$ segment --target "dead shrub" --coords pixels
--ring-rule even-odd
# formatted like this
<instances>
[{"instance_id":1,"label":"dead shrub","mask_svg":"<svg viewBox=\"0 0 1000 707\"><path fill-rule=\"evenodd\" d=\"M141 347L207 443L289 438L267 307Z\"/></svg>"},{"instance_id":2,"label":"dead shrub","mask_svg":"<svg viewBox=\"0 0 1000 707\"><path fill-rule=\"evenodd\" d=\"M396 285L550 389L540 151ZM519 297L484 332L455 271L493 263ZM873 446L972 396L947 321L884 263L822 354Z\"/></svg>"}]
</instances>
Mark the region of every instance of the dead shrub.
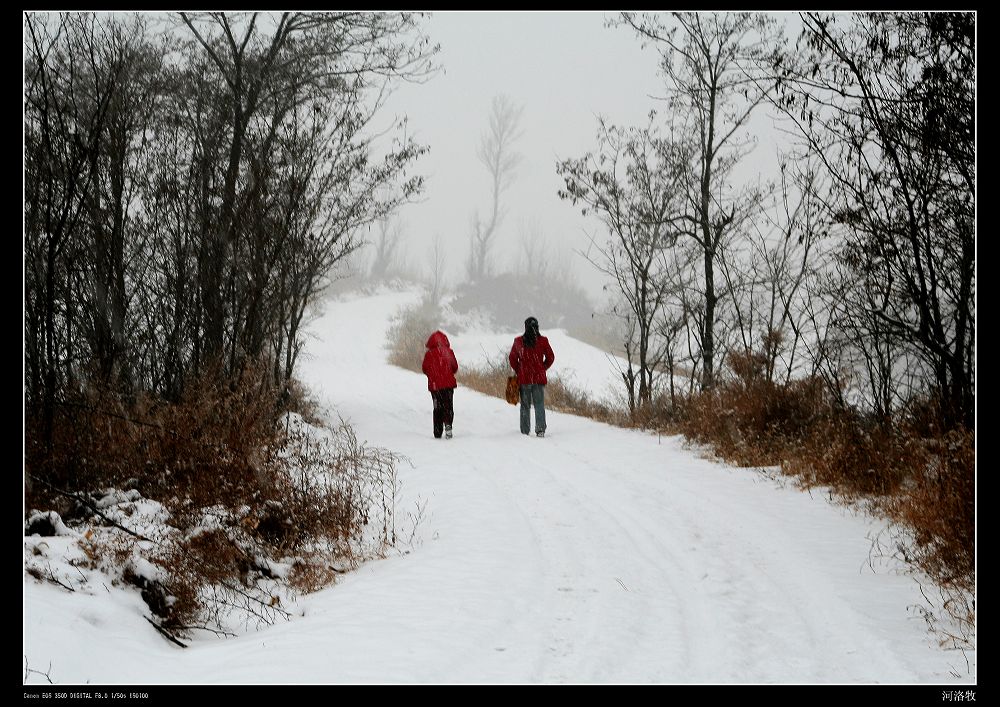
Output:
<instances>
[{"instance_id":1,"label":"dead shrub","mask_svg":"<svg viewBox=\"0 0 1000 707\"><path fill-rule=\"evenodd\" d=\"M404 310L397 315L390 326L387 339L389 352L388 361L394 365L416 372L422 372L422 366L427 340L431 333L441 328L441 314L439 309L432 304L424 303L419 306Z\"/></svg>"},{"instance_id":2,"label":"dead shrub","mask_svg":"<svg viewBox=\"0 0 1000 707\"><path fill-rule=\"evenodd\" d=\"M177 402L142 394L130 398L95 386L71 393L57 408L51 450L45 448L38 436L38 420L28 423L26 472L32 481L32 500L37 506L56 497L50 487L73 490L136 487L147 497L174 499L172 510L213 505L223 499L231 503L254 502L262 484L253 477L262 475L281 445L280 431L276 423L277 394L263 369L248 367L236 378L225 382L209 374L190 380Z\"/></svg>"},{"instance_id":3,"label":"dead shrub","mask_svg":"<svg viewBox=\"0 0 1000 707\"><path fill-rule=\"evenodd\" d=\"M183 542L178 547L184 552L185 562L194 565L202 579L213 584L227 581L238 575L242 580L243 584L247 584L247 577L253 565L248 557L230 538L222 529L215 528L193 533Z\"/></svg>"},{"instance_id":4,"label":"dead shrub","mask_svg":"<svg viewBox=\"0 0 1000 707\"><path fill-rule=\"evenodd\" d=\"M293 564L289 574L289 585L301 593L312 593L329 585L334 582L339 571L329 565L323 556L315 557L301 558Z\"/></svg>"},{"instance_id":5,"label":"dead shrub","mask_svg":"<svg viewBox=\"0 0 1000 707\"><path fill-rule=\"evenodd\" d=\"M915 468L904 491L881 501L877 506L897 523L911 530L912 540L907 559L915 563L941 585L969 591L974 589L975 561L975 434L969 430L955 429L940 437L914 442L922 447L923 464Z\"/></svg>"},{"instance_id":6,"label":"dead shrub","mask_svg":"<svg viewBox=\"0 0 1000 707\"><path fill-rule=\"evenodd\" d=\"M712 390L696 394L685 400L679 420L679 430L689 438L711 446L720 457L744 466L767 466L779 464L810 428L830 413L831 407L821 382L815 379L794 381L786 385L778 385L766 380L755 379L745 383L732 382L720 384Z\"/></svg>"},{"instance_id":7,"label":"dead shrub","mask_svg":"<svg viewBox=\"0 0 1000 707\"><path fill-rule=\"evenodd\" d=\"M396 466L399 456L359 441L346 423L325 431L303 425L299 415L277 416L287 402L308 397L293 385L291 397L271 384L265 368L248 367L233 380L219 380L207 375L189 381L177 401L139 395L131 398L94 388L79 391L60 408L50 453L33 438L27 468L32 483L30 507L52 508L69 494L79 499L97 499L107 489L138 489L145 498L157 498L169 513L169 522L150 550L116 527L105 527L82 542L89 563L137 586L164 629L178 634L194 627L218 631L232 615L267 624L287 613L280 606L280 586L286 586L287 562L302 554L314 565L350 567L366 558L380 555L396 543L395 506L399 488ZM134 557L144 557L161 569L158 579L137 576L130 568ZM90 504L78 504L75 523L106 524ZM299 583L314 589L335 574L316 569ZM122 503L119 513L126 517L134 509Z\"/></svg>"},{"instance_id":8,"label":"dead shrub","mask_svg":"<svg viewBox=\"0 0 1000 707\"><path fill-rule=\"evenodd\" d=\"M278 412L282 414L293 412L298 414L308 423L315 426L323 426L324 420L321 405L312 395L305 385L296 378L291 378L286 383L280 396Z\"/></svg>"},{"instance_id":9,"label":"dead shrub","mask_svg":"<svg viewBox=\"0 0 1000 707\"><path fill-rule=\"evenodd\" d=\"M831 487L846 498L881 497L897 492L905 480L926 462L921 450L912 440L884 426L848 413L840 413L820 421L806 432L804 437L782 461L782 468L785 473L796 475L805 486L822 485Z\"/></svg>"}]
</instances>

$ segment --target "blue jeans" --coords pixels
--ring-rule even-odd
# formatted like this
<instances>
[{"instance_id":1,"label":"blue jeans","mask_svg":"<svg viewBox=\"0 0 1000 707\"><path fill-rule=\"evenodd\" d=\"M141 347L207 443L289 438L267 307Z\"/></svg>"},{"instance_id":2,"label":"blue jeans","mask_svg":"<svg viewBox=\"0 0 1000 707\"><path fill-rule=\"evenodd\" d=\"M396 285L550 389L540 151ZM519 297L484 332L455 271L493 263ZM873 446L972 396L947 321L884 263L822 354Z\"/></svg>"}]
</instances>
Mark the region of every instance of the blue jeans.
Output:
<instances>
[{"instance_id":1,"label":"blue jeans","mask_svg":"<svg viewBox=\"0 0 1000 707\"><path fill-rule=\"evenodd\" d=\"M530 407L534 404L535 414L535 432L545 432L546 427L544 403L544 385L540 384L520 385L520 427L522 434L530 434Z\"/></svg>"}]
</instances>

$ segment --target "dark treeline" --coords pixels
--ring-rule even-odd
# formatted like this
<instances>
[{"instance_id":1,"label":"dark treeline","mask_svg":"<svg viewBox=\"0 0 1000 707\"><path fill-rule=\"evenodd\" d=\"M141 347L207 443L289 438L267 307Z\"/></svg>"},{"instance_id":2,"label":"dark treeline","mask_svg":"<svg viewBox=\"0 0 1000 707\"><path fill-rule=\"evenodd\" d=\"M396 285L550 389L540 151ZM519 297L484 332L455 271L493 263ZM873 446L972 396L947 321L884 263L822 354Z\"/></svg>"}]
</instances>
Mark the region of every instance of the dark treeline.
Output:
<instances>
[{"instance_id":1,"label":"dark treeline","mask_svg":"<svg viewBox=\"0 0 1000 707\"><path fill-rule=\"evenodd\" d=\"M433 70L431 48L412 15L361 13L182 13L175 15L24 14L25 509L53 511L68 523L88 525L87 568L101 567L113 581L140 587L156 629L176 642L195 629L226 635L230 616L266 623L287 615L272 592L270 561L295 555L287 584L308 592L332 581L332 567L353 564L394 544L395 456L359 443L346 423L334 428L328 444L281 413L311 414L308 395L294 378L304 316L341 261L360 246L361 231L422 189L422 181L406 172L425 149L407 138L402 124L378 124L375 117L395 79L419 80ZM95 505L110 488L162 502L170 521L160 534L125 528ZM141 557L156 566L159 580L136 577L125 557ZM220 522L206 533L203 521L208 508Z\"/></svg>"},{"instance_id":2,"label":"dark treeline","mask_svg":"<svg viewBox=\"0 0 1000 707\"><path fill-rule=\"evenodd\" d=\"M132 15L27 13L24 17L24 249L25 283L24 322L26 411L29 446L51 446L54 416L71 398L100 389L125 399L148 393L167 401L180 399L188 382L206 374L223 381L236 377L250 364L264 368L275 389L289 384L301 343L300 327L306 308L323 287L333 266L359 246L359 231L420 190L422 181L405 172L425 148L408 139L398 124L393 138L377 135L373 119L393 80L426 77L434 51L411 14L321 13Z\"/></svg>"}]
</instances>

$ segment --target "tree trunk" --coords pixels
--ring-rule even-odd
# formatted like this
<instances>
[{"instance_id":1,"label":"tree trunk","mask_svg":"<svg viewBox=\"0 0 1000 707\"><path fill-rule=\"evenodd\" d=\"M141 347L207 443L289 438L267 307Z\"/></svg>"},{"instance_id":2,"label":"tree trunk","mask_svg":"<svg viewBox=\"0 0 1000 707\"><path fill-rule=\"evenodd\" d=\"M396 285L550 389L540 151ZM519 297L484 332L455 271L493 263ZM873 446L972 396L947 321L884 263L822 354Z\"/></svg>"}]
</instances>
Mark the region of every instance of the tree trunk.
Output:
<instances>
[{"instance_id":1,"label":"tree trunk","mask_svg":"<svg viewBox=\"0 0 1000 707\"><path fill-rule=\"evenodd\" d=\"M714 320L717 299L714 284L714 257L710 249L705 249L704 267L706 284L705 297L705 316L702 337L702 349L703 369L701 390L706 391L712 389L714 385Z\"/></svg>"},{"instance_id":2,"label":"tree trunk","mask_svg":"<svg viewBox=\"0 0 1000 707\"><path fill-rule=\"evenodd\" d=\"M48 242L46 267L45 316L45 375L43 405L43 438L47 452L51 454L52 444L56 381L56 356L54 339L55 335L55 294L56 240L50 236Z\"/></svg>"},{"instance_id":3,"label":"tree trunk","mask_svg":"<svg viewBox=\"0 0 1000 707\"><path fill-rule=\"evenodd\" d=\"M714 265L715 249L721 234L713 234L710 220L711 184L715 147L714 143L715 133L716 87L713 80L710 90L707 120L707 136L703 151L703 164L700 194L700 216L704 255L705 291L705 316L703 332L703 360L702 391L711 390L714 386L714 323L716 300L714 277Z\"/></svg>"}]
</instances>

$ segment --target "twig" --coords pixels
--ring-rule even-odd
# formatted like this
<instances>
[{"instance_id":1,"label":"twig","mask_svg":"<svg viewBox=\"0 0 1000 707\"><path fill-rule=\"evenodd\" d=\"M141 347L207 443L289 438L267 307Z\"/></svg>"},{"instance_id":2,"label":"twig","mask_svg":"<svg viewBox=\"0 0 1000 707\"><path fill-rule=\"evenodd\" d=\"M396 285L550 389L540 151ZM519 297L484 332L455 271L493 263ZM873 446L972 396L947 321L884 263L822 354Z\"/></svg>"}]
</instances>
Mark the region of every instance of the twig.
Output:
<instances>
[{"instance_id":1,"label":"twig","mask_svg":"<svg viewBox=\"0 0 1000 707\"><path fill-rule=\"evenodd\" d=\"M56 578L51 568L50 564L47 563L47 568L49 574L47 578L54 583L55 583L71 592L76 592L73 588L63 583Z\"/></svg>"},{"instance_id":2,"label":"twig","mask_svg":"<svg viewBox=\"0 0 1000 707\"><path fill-rule=\"evenodd\" d=\"M223 581L219 583L231 592L243 597L249 602L253 602L260 605L266 611L283 615L287 619L291 618L291 613L278 606L272 605L244 591L228 582ZM252 612L260 618L266 621L263 615ZM252 611L248 605L247 610Z\"/></svg>"},{"instance_id":3,"label":"twig","mask_svg":"<svg viewBox=\"0 0 1000 707\"><path fill-rule=\"evenodd\" d=\"M933 608L933 603L927 595L921 582L917 581L918 588L920 592L927 604Z\"/></svg>"},{"instance_id":4,"label":"twig","mask_svg":"<svg viewBox=\"0 0 1000 707\"><path fill-rule=\"evenodd\" d=\"M427 499L421 505L419 498L415 503L417 510L417 514L409 513L411 528L409 536L406 542L406 545L412 548L418 527L424 517L427 504Z\"/></svg>"},{"instance_id":5,"label":"twig","mask_svg":"<svg viewBox=\"0 0 1000 707\"><path fill-rule=\"evenodd\" d=\"M24 681L26 682L30 674L35 674L43 676L49 684L55 684L50 677L51 667L51 659L48 668L48 672L43 672L38 670L30 669L28 663L27 657L24 655L25 663L25 668Z\"/></svg>"},{"instance_id":6,"label":"twig","mask_svg":"<svg viewBox=\"0 0 1000 707\"><path fill-rule=\"evenodd\" d=\"M249 628L251 617L255 617L258 621L258 625L273 625L275 620L274 615L267 616L265 612L259 611L252 606L249 599L242 604L238 603L230 596L220 596L217 591L213 596L214 601L221 607L227 607L246 613L245 624ZM218 624L222 621L217 617L221 616L220 608L214 608L215 615L214 619ZM258 601L259 604L267 609L273 608L262 602Z\"/></svg>"},{"instance_id":7,"label":"twig","mask_svg":"<svg viewBox=\"0 0 1000 707\"><path fill-rule=\"evenodd\" d=\"M156 630L173 643L183 648L188 646L172 635L166 630L148 617L144 617Z\"/></svg>"},{"instance_id":8,"label":"twig","mask_svg":"<svg viewBox=\"0 0 1000 707\"><path fill-rule=\"evenodd\" d=\"M29 473L29 477L44 484L53 491L59 494L73 499L85 505L109 524L120 529L133 536L141 540L156 543L152 539L131 530L111 519L101 512L91 500L78 494L60 489L56 487L44 479L33 474Z\"/></svg>"},{"instance_id":9,"label":"twig","mask_svg":"<svg viewBox=\"0 0 1000 707\"><path fill-rule=\"evenodd\" d=\"M623 589L627 592L629 591L627 587L624 584L621 579L616 577L615 579Z\"/></svg>"},{"instance_id":10,"label":"twig","mask_svg":"<svg viewBox=\"0 0 1000 707\"><path fill-rule=\"evenodd\" d=\"M160 430L164 430L162 424L149 422L128 417L122 414L96 408L87 404L64 401L62 402L56 401L55 406L81 409L96 414L114 418L137 425L149 427Z\"/></svg>"},{"instance_id":11,"label":"twig","mask_svg":"<svg viewBox=\"0 0 1000 707\"><path fill-rule=\"evenodd\" d=\"M178 626L179 629L186 630L202 630L210 632L218 636L229 637L236 637L237 634L221 630L214 629L201 625L184 625L182 626Z\"/></svg>"}]
</instances>

